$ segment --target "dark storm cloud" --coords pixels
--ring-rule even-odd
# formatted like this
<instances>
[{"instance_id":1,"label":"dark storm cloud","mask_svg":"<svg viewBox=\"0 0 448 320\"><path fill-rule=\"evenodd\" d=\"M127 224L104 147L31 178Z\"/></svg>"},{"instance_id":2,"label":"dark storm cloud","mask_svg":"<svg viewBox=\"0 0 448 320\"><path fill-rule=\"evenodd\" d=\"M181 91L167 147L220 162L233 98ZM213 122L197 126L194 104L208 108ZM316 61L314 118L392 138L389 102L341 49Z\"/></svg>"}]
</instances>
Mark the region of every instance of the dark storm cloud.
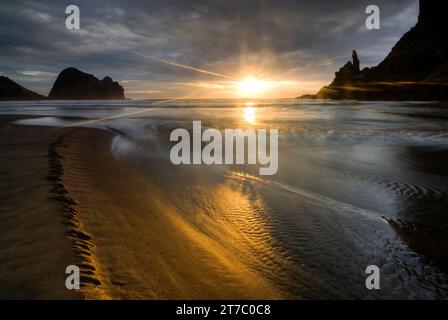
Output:
<instances>
[{"instance_id":1,"label":"dark storm cloud","mask_svg":"<svg viewBox=\"0 0 448 320\"><path fill-rule=\"evenodd\" d=\"M344 62L349 59L352 49L357 49L363 63L369 65L378 63L387 53L396 40L415 23L417 15L417 0L374 1L381 8L382 30L370 31L364 27L365 15L364 10L372 1L355 0L334 1L286 0L236 0L176 0L126 1L122 0L102 1L2 1L0 8L0 73L5 74L42 93L47 93L57 73L66 66L74 66L101 77L107 74L118 80L127 80L124 84L130 93L146 91L150 94L172 94L163 83L188 83L192 81L208 81L212 76L181 69L162 63L152 57L164 59L236 77L241 69L255 65L262 65L266 71L281 76L325 83L331 80L333 72ZM69 31L65 29L65 6L76 3L81 9L81 31Z\"/></svg>"}]
</instances>

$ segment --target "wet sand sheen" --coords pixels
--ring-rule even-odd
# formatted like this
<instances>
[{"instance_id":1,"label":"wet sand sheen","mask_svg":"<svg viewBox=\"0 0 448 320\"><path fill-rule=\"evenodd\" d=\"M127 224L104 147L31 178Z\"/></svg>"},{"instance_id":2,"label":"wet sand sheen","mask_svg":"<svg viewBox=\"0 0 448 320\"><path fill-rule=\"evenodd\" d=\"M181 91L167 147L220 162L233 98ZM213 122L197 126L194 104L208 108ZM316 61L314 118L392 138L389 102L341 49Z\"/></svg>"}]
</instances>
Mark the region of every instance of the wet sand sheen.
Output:
<instances>
[{"instance_id":1,"label":"wet sand sheen","mask_svg":"<svg viewBox=\"0 0 448 320\"><path fill-rule=\"evenodd\" d=\"M248 248L255 246L249 237L226 228L226 223L213 223L208 212L200 212L184 200L176 198L176 190L168 191L159 184L163 182L155 178L151 180L151 172L144 174L134 166L115 160L110 153L110 135L106 132L90 129L81 129L65 137L58 150L62 157L64 172L62 181L70 197L75 200L79 218L85 230L92 238L92 263L95 267L95 276L102 285L87 283L83 290L88 298L148 298L164 299L168 298L215 299L232 298L236 299L271 298L286 297L257 271L255 262ZM222 186L217 195L244 206L247 216L253 214L247 199ZM268 241L257 239L258 251L272 252ZM249 222L252 228L262 228L255 218ZM234 193L223 197L223 192ZM209 198L209 203L219 203Z\"/></svg>"},{"instance_id":2,"label":"wet sand sheen","mask_svg":"<svg viewBox=\"0 0 448 320\"><path fill-rule=\"evenodd\" d=\"M65 288L65 266L75 263L69 239L64 235L67 231L67 227L61 214L61 207L56 194L52 192L52 184L48 177L51 166L48 155L50 145L64 130L56 134L46 127L27 127L11 124L18 117L1 117L0 122L0 280L1 285L0 299L78 299L83 296L78 292L70 291Z\"/></svg>"},{"instance_id":3,"label":"wet sand sheen","mask_svg":"<svg viewBox=\"0 0 448 320\"><path fill-rule=\"evenodd\" d=\"M257 236L263 234L262 238L254 238L231 230L225 221L218 223L210 216L212 207L199 209L187 199L178 198L175 188L170 191L159 177L128 163L116 160L110 152L111 135L103 130L82 128L56 129L50 127L26 126L11 124L18 117L4 117L1 123L2 136L1 199L2 228L0 254L2 273L2 298L119 299L123 298L172 299L229 299L281 298L287 296L273 285L265 276L257 271L256 255L263 252L273 254L268 234L252 209L249 199L225 186L220 186L215 197L205 200L212 206L222 206L216 210L233 209L245 213L246 225L256 229ZM81 290L77 292L65 289L65 267L71 263L81 267ZM218 201L226 192L228 201ZM29 201L23 201L23 193Z\"/></svg>"}]
</instances>

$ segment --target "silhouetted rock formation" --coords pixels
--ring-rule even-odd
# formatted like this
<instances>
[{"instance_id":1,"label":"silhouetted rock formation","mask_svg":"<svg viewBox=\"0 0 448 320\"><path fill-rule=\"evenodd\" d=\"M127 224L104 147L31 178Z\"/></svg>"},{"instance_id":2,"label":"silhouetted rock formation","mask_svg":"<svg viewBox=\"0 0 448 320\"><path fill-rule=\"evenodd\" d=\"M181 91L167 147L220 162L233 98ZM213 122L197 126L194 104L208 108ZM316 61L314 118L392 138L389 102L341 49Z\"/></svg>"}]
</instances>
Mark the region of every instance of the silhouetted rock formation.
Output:
<instances>
[{"instance_id":1,"label":"silhouetted rock formation","mask_svg":"<svg viewBox=\"0 0 448 320\"><path fill-rule=\"evenodd\" d=\"M0 75L0 100L39 100L44 99L44 96L38 94L25 88L6 77Z\"/></svg>"},{"instance_id":2,"label":"silhouetted rock formation","mask_svg":"<svg viewBox=\"0 0 448 320\"><path fill-rule=\"evenodd\" d=\"M357 53L354 49L352 55L352 61L347 62L346 64L335 73L335 78L332 84L332 85L341 86L351 82L354 78L360 74L360 63L358 58Z\"/></svg>"},{"instance_id":3,"label":"silhouetted rock formation","mask_svg":"<svg viewBox=\"0 0 448 320\"><path fill-rule=\"evenodd\" d=\"M83 72L75 68L67 68L61 72L58 76L48 97L50 99L73 100L96 100L119 99L125 99L123 87L118 82L114 82L110 77L106 77L102 80L97 79L95 76Z\"/></svg>"},{"instance_id":4,"label":"silhouetted rock formation","mask_svg":"<svg viewBox=\"0 0 448 320\"><path fill-rule=\"evenodd\" d=\"M360 71L360 63L356 50L353 50L352 55L352 60L353 68L355 73L359 73Z\"/></svg>"},{"instance_id":5,"label":"silhouetted rock formation","mask_svg":"<svg viewBox=\"0 0 448 320\"><path fill-rule=\"evenodd\" d=\"M336 73L334 81L328 86L321 89L314 97L320 99L346 99L369 100L448 100L448 43L447 39L448 25L445 21L445 5L443 1L425 0L420 0L420 10L418 23L398 41L386 58L377 66L371 68L359 69L359 61L355 50L353 53L353 61L346 64ZM307 95L302 98L309 98L313 96Z\"/></svg>"}]
</instances>

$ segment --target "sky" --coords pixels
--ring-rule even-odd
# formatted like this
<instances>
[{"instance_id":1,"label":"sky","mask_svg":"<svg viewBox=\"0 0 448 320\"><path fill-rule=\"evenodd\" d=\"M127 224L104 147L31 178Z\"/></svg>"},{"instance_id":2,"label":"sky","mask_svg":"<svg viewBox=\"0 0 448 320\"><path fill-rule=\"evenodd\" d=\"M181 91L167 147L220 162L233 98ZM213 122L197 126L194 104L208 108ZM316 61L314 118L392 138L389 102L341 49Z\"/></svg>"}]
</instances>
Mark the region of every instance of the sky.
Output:
<instances>
[{"instance_id":1,"label":"sky","mask_svg":"<svg viewBox=\"0 0 448 320\"><path fill-rule=\"evenodd\" d=\"M0 0L0 73L32 90L47 96L59 72L68 67L74 67L100 78L110 76L124 87L126 97L135 99L188 98L288 98L315 92L321 87L331 82L336 71L351 58L351 51L356 48L362 67L376 65L385 57L398 39L416 23L418 14L418 0L328 0L148 0L66 1L62 0L44 1L14 1ZM381 30L367 30L365 8L374 3L380 8ZM65 8L73 3L80 8L80 30L67 30Z\"/></svg>"}]
</instances>

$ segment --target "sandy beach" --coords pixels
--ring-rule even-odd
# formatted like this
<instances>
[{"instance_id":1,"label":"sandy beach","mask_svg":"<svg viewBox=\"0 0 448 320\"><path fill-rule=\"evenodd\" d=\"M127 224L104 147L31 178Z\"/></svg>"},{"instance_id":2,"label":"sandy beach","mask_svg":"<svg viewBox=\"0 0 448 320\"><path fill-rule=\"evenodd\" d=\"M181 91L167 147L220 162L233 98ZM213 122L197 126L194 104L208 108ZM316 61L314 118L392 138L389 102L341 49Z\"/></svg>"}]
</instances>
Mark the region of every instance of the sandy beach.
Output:
<instances>
[{"instance_id":1,"label":"sandy beach","mask_svg":"<svg viewBox=\"0 0 448 320\"><path fill-rule=\"evenodd\" d=\"M61 203L52 189L52 184L49 179L50 163L48 154L50 146L60 133L53 132L48 128L20 127L11 123L18 117L2 117L0 121L0 143L1 147L0 156L0 181L1 185L0 198L0 209L2 220L0 227L0 281L3 285L0 294L1 299L22 299L57 298L72 299L81 298L77 292L65 290L65 266L75 263L70 241L65 235L68 229L64 222Z\"/></svg>"}]
</instances>

